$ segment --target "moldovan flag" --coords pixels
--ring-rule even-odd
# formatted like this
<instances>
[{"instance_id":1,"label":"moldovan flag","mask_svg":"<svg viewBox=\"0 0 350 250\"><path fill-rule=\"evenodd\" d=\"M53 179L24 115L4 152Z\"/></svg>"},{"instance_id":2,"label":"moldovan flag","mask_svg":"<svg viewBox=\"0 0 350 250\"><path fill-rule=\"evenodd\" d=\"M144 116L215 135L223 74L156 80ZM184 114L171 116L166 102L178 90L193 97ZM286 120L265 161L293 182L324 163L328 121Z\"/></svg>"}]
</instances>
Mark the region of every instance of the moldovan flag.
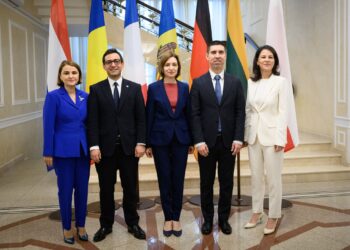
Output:
<instances>
[{"instance_id":1,"label":"moldovan flag","mask_svg":"<svg viewBox=\"0 0 350 250\"><path fill-rule=\"evenodd\" d=\"M266 44L270 45L275 48L279 58L280 70L281 76L285 77L288 80L289 84L287 91L287 96L288 100L287 105L287 143L285 147L285 152L289 151L295 147L299 144L299 140L297 123L296 116L294 100L291 76L289 60L287 44L285 28L284 23L283 10L281 0L270 0L269 10L268 15L267 27Z\"/></svg>"},{"instance_id":2,"label":"moldovan flag","mask_svg":"<svg viewBox=\"0 0 350 250\"><path fill-rule=\"evenodd\" d=\"M147 96L147 87L145 75L145 62L142 50L141 39L139 24L139 19L137 11L136 0L126 0L126 7L124 27L124 64L123 77L132 81L138 83L142 85L142 91L145 103Z\"/></svg>"},{"instance_id":3,"label":"moldovan flag","mask_svg":"<svg viewBox=\"0 0 350 250\"><path fill-rule=\"evenodd\" d=\"M59 66L63 60L71 60L71 56L66 19L64 5L63 0L52 0L51 7L50 19L49 24L49 33L48 56L47 81L47 91L51 91L58 88L57 83L57 77Z\"/></svg>"},{"instance_id":4,"label":"moldovan flag","mask_svg":"<svg viewBox=\"0 0 350 250\"><path fill-rule=\"evenodd\" d=\"M227 25L227 52L226 71L234 75L240 79L246 97L247 91L247 80L249 77L249 73L247 60L246 47L244 37L243 27L242 22L240 10L240 0L228 0Z\"/></svg>"},{"instance_id":5,"label":"moldovan flag","mask_svg":"<svg viewBox=\"0 0 350 250\"><path fill-rule=\"evenodd\" d=\"M190 70L190 77L189 82L190 88L192 84L192 80L204 74L209 70L209 66L208 62L206 58L207 48L208 43L212 41L212 35L211 28L210 15L208 3L208 0L197 1L196 13L196 17L194 27L193 41L192 50Z\"/></svg>"},{"instance_id":6,"label":"moldovan flag","mask_svg":"<svg viewBox=\"0 0 350 250\"><path fill-rule=\"evenodd\" d=\"M102 0L92 0L91 5L89 25L88 45L87 60L86 85L86 91L89 92L89 87L94 84L107 78L107 74L103 68L102 58L104 54L108 47L106 29L104 19L104 15L102 7Z\"/></svg>"},{"instance_id":7,"label":"moldovan flag","mask_svg":"<svg viewBox=\"0 0 350 250\"><path fill-rule=\"evenodd\" d=\"M178 55L177 35L176 32L175 20L172 0L162 0L161 13L159 29L158 50L157 54L157 58L158 62L163 54L169 51L173 51ZM159 80L159 76L157 73L157 77Z\"/></svg>"}]
</instances>

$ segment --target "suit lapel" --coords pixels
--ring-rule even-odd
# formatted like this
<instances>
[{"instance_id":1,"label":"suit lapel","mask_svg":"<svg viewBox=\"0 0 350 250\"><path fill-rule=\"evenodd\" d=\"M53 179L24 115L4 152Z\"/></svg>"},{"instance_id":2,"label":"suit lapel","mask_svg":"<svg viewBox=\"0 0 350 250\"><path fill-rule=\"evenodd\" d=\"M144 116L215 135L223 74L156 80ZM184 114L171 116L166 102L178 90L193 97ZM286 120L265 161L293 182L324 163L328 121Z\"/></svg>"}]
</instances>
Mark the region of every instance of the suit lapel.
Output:
<instances>
[{"instance_id":1,"label":"suit lapel","mask_svg":"<svg viewBox=\"0 0 350 250\"><path fill-rule=\"evenodd\" d=\"M217 105L219 105L215 92L212 79L210 73L208 72L205 77L203 86L208 94L210 99L213 101L214 100Z\"/></svg>"},{"instance_id":2,"label":"suit lapel","mask_svg":"<svg viewBox=\"0 0 350 250\"><path fill-rule=\"evenodd\" d=\"M108 79L107 79L102 83L101 88L102 86L102 91L107 101L110 103L111 107L115 107L115 104L114 101L110 85ZM115 108L113 109L117 110Z\"/></svg>"},{"instance_id":3,"label":"suit lapel","mask_svg":"<svg viewBox=\"0 0 350 250\"><path fill-rule=\"evenodd\" d=\"M165 85L163 80L161 80L159 87L159 93L161 97L161 99L169 115L169 116L173 117L174 116L174 112L172 111L170 102L165 89Z\"/></svg>"},{"instance_id":4,"label":"suit lapel","mask_svg":"<svg viewBox=\"0 0 350 250\"><path fill-rule=\"evenodd\" d=\"M66 90L65 91L64 87L61 87L59 90L59 92L63 100L74 107L74 108L78 108L78 107L73 101L70 97Z\"/></svg>"},{"instance_id":5,"label":"suit lapel","mask_svg":"<svg viewBox=\"0 0 350 250\"><path fill-rule=\"evenodd\" d=\"M225 100L229 97L229 93L231 93L232 84L229 79L229 78L226 74L225 72L224 77L224 85L223 92L221 100L221 103L220 104L224 103Z\"/></svg>"},{"instance_id":6,"label":"suit lapel","mask_svg":"<svg viewBox=\"0 0 350 250\"><path fill-rule=\"evenodd\" d=\"M256 94L262 95L264 96L262 104L256 109L260 110L264 108L266 104L266 100L268 100L269 96L274 92L273 90L276 86L277 88L277 84L274 84L274 80L273 79L274 75L271 75L270 79L268 80L266 88L263 90L259 89L257 91L259 92ZM258 88L258 86L256 87Z\"/></svg>"},{"instance_id":7,"label":"suit lapel","mask_svg":"<svg viewBox=\"0 0 350 250\"><path fill-rule=\"evenodd\" d=\"M120 110L123 106L125 104L125 100L127 100L130 90L130 86L128 82L124 79L123 78L122 83L120 97L119 101L118 110Z\"/></svg>"},{"instance_id":8,"label":"suit lapel","mask_svg":"<svg viewBox=\"0 0 350 250\"><path fill-rule=\"evenodd\" d=\"M184 97L183 99L184 93L184 89L182 84L177 83L178 89L178 95L176 107L175 112L176 113L172 112L176 118L177 115L178 116L179 113L183 104L182 104Z\"/></svg>"}]
</instances>

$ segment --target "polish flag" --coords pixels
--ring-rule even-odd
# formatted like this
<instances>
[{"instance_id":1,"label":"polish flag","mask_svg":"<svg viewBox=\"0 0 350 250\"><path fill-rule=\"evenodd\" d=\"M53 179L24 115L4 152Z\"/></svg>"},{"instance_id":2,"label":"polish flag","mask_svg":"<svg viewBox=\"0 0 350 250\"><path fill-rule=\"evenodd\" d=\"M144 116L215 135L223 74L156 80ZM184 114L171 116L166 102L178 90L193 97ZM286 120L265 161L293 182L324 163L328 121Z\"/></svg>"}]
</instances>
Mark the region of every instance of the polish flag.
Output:
<instances>
[{"instance_id":1,"label":"polish flag","mask_svg":"<svg viewBox=\"0 0 350 250\"><path fill-rule=\"evenodd\" d=\"M284 151L286 152L296 147L299 143L299 139L295 107L292 84L291 74L290 67L287 44L282 4L281 0L270 0L268 15L267 25L266 44L267 44L275 48L279 58L280 70L280 74L288 80L289 84L287 91L287 143Z\"/></svg>"},{"instance_id":2,"label":"polish flag","mask_svg":"<svg viewBox=\"0 0 350 250\"><path fill-rule=\"evenodd\" d=\"M139 26L139 19L136 4L136 0L127 0L126 5L124 29L124 62L123 77L136 83L141 84L142 91L145 103L147 98L147 87L145 75L145 62L142 50L140 29Z\"/></svg>"},{"instance_id":3,"label":"polish flag","mask_svg":"<svg viewBox=\"0 0 350 250\"><path fill-rule=\"evenodd\" d=\"M51 7L50 19L49 24L49 33L48 56L47 83L47 91L51 91L58 88L57 83L57 78L58 70L59 66L63 60L71 60L71 55L69 42L68 35L64 5L63 0L52 0Z\"/></svg>"}]
</instances>

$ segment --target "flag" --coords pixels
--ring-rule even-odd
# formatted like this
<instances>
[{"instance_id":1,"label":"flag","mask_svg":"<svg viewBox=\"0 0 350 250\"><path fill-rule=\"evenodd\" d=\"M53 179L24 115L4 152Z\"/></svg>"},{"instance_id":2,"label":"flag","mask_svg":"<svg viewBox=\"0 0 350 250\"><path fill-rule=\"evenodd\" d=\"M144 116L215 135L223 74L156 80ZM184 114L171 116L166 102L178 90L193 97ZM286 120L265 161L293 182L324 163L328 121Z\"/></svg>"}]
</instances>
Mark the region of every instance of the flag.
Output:
<instances>
[{"instance_id":1,"label":"flag","mask_svg":"<svg viewBox=\"0 0 350 250\"><path fill-rule=\"evenodd\" d=\"M58 88L57 83L57 78L58 70L59 66L63 60L71 60L71 55L68 34L64 5L63 0L52 0L51 4L51 8L49 26L49 33L48 56L47 81L47 90L51 91Z\"/></svg>"},{"instance_id":2,"label":"flag","mask_svg":"<svg viewBox=\"0 0 350 250\"><path fill-rule=\"evenodd\" d=\"M240 0L228 0L227 25L227 52L226 71L234 75L239 78L243 87L245 95L246 97L247 91L247 80L249 77L248 63L247 59L246 48L244 37L243 27L242 22L240 10Z\"/></svg>"},{"instance_id":3,"label":"flag","mask_svg":"<svg viewBox=\"0 0 350 250\"><path fill-rule=\"evenodd\" d=\"M141 42L141 38L139 24L139 19L137 11L136 0L126 0L126 7L124 27L124 64L123 77L130 80L142 85L142 91L145 102L146 102L147 92L147 87L145 75L145 62L142 50Z\"/></svg>"},{"instance_id":4,"label":"flag","mask_svg":"<svg viewBox=\"0 0 350 250\"><path fill-rule=\"evenodd\" d=\"M285 77L288 81L289 84L287 90L287 143L285 147L285 152L289 151L295 147L299 144L299 140L297 123L296 116L294 100L291 75L288 52L286 36L285 28L284 23L283 10L281 0L270 0L267 25L266 44L267 44L275 48L279 58L279 63L281 76Z\"/></svg>"},{"instance_id":5,"label":"flag","mask_svg":"<svg viewBox=\"0 0 350 250\"><path fill-rule=\"evenodd\" d=\"M207 48L208 43L212 41L212 35L211 28L210 15L208 3L208 0L197 1L196 13L196 17L194 27L193 41L192 50L190 70L190 77L189 81L190 87L192 84L192 80L204 74L209 70L209 66L208 62L206 58Z\"/></svg>"},{"instance_id":6,"label":"flag","mask_svg":"<svg viewBox=\"0 0 350 250\"><path fill-rule=\"evenodd\" d=\"M86 84L86 91L89 92L89 87L94 84L107 78L107 75L103 67L102 59L103 55L108 48L107 37L106 29L104 19L104 15L102 7L102 0L92 0L91 5L89 25L88 44L87 61Z\"/></svg>"},{"instance_id":7,"label":"flag","mask_svg":"<svg viewBox=\"0 0 350 250\"><path fill-rule=\"evenodd\" d=\"M172 0L162 0L161 13L159 29L158 49L157 56L158 63L160 59L163 54L169 51L174 51L177 55L178 53L178 49L176 29L175 22L173 6L173 4ZM159 75L156 77L159 78Z\"/></svg>"}]
</instances>

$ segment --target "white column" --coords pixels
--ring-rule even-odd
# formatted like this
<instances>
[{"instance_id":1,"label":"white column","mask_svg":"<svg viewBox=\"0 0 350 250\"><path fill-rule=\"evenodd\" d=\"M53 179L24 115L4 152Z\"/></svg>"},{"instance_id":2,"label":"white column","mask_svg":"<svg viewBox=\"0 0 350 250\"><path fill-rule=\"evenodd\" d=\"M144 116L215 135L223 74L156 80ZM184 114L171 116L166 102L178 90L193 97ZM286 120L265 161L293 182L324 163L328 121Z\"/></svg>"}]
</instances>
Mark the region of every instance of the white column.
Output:
<instances>
[{"instance_id":1,"label":"white column","mask_svg":"<svg viewBox=\"0 0 350 250\"><path fill-rule=\"evenodd\" d=\"M335 0L335 41L335 47L334 73L335 77L334 86L334 115L335 113L334 122L334 146L343 153L344 163L350 166L350 20L349 16L350 12L350 0Z\"/></svg>"}]
</instances>

